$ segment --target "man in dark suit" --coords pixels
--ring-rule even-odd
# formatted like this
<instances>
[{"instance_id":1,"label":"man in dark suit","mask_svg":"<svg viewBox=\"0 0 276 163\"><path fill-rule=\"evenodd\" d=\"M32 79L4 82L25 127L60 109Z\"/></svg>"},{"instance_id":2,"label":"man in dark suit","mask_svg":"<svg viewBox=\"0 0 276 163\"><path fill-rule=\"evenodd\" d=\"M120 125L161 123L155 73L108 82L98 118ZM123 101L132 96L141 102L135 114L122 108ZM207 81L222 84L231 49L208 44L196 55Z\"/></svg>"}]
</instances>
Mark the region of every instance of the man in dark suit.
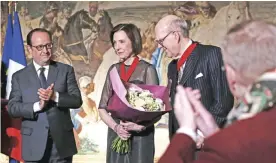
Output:
<instances>
[{"instance_id":1,"label":"man in dark suit","mask_svg":"<svg viewBox=\"0 0 276 163\"><path fill-rule=\"evenodd\" d=\"M202 95L202 102L204 105L213 116L220 127L225 123L226 117L233 106L234 100L228 86L225 73L222 69L223 65L221 51L219 47L208 45L203 45L192 41L188 36L188 27L186 21L174 15L169 15L162 18L157 24L155 28L156 38L157 43L166 51L168 57L175 58L169 65L168 70L168 80L172 82L171 85L170 97L173 105L177 85L182 85L186 87L191 87L195 89L199 89ZM169 134L171 139L179 127L173 112L169 113Z\"/></svg>"},{"instance_id":2,"label":"man in dark suit","mask_svg":"<svg viewBox=\"0 0 276 163\"><path fill-rule=\"evenodd\" d=\"M21 131L22 139L22 156L24 161L29 162L42 162L68 163L72 162L72 156L77 153L73 130L73 125L70 117L70 113L69 109L74 108L79 108L82 104L81 94L76 81L73 67L60 63L51 60L52 52L52 45L51 34L45 29L38 28L29 32L27 39L28 49L34 60L25 68L15 73L12 78L12 89L10 95L8 106L9 115L15 118L22 117L22 123Z\"/></svg>"},{"instance_id":3,"label":"man in dark suit","mask_svg":"<svg viewBox=\"0 0 276 163\"><path fill-rule=\"evenodd\" d=\"M175 101L175 115L180 125L176 135L175 135L166 151L159 161L159 163L251 163L276 163L275 153L276 149L276 127L275 123L276 115L276 62L275 58L276 50L276 26L260 21L250 21L237 25L228 31L222 45L222 52L228 81L231 92L242 101L241 105L231 111L227 118L227 128L220 130L211 114L206 110L204 106L200 101L200 91L189 88L184 88L178 85ZM197 160L194 160L194 154L196 146L196 128L200 129L206 138L202 150L199 154Z\"/></svg>"}]
</instances>

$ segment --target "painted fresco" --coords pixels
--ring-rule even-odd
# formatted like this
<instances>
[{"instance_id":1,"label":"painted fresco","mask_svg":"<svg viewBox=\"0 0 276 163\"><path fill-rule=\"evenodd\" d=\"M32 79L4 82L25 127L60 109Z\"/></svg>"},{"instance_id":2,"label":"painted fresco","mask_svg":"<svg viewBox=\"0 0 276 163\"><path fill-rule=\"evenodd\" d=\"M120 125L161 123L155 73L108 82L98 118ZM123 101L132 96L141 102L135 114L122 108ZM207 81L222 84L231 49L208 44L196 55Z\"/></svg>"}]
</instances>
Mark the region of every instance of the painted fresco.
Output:
<instances>
[{"instance_id":1,"label":"painted fresco","mask_svg":"<svg viewBox=\"0 0 276 163\"><path fill-rule=\"evenodd\" d=\"M232 25L252 18L250 11L250 7L248 2L172 2L144 2L95 2L78 2L74 1L64 2L60 1L52 2L43 1L39 2L31 1L19 1L16 9L19 13L23 38L26 44L26 36L29 31L35 28L40 27L47 29L53 33L52 39L54 44L53 51L53 59L74 66L79 86L82 94L83 104L81 108L75 110L71 110L71 115L74 126L75 136L79 153L74 158L74 162L82 162L105 163L105 158L107 131L107 126L101 121L98 111L98 105L101 95L101 93L108 69L112 64L118 62L118 58L115 53L111 45L109 38L109 33L113 27L119 23L133 23L139 27L143 40L143 50L140 55L147 61L155 65L161 84L166 86L167 82L167 66L170 61L165 55L162 49L158 49L154 39L154 28L157 21L163 16L167 14L175 14L188 21L190 26L190 37L195 40L205 44L219 45L220 41L227 30ZM164 115L162 119L156 124L155 138L156 154L156 160L164 151L168 143L167 115ZM7 2L1 2L1 47L3 47L3 40L5 33L7 14ZM26 48L26 57L29 62L31 57Z\"/></svg>"}]
</instances>

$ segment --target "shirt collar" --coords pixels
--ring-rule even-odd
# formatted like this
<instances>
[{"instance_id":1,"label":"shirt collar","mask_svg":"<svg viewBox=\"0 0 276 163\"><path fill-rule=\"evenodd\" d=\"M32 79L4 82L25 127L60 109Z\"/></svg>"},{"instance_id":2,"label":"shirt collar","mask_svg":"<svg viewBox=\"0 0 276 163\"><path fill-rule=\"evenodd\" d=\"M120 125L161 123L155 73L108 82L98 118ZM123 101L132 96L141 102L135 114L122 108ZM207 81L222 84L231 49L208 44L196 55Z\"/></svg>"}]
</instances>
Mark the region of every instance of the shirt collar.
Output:
<instances>
[{"instance_id":1,"label":"shirt collar","mask_svg":"<svg viewBox=\"0 0 276 163\"><path fill-rule=\"evenodd\" d=\"M42 67L43 67L47 70L49 70L49 65L43 66L41 66L38 64L33 60L33 63L36 71L40 70L38 69Z\"/></svg>"},{"instance_id":2,"label":"shirt collar","mask_svg":"<svg viewBox=\"0 0 276 163\"><path fill-rule=\"evenodd\" d=\"M178 59L181 58L181 57L187 49L192 43L192 40L190 38L187 44L183 53L174 59Z\"/></svg>"}]
</instances>

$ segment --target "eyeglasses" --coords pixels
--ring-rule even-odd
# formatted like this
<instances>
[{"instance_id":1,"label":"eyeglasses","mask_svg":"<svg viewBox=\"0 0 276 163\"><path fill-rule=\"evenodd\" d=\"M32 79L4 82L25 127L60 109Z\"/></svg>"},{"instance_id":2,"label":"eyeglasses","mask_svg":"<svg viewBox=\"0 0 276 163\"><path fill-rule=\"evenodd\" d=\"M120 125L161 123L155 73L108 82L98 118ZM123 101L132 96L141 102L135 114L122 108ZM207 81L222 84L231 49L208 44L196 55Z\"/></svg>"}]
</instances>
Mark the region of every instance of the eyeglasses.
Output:
<instances>
[{"instance_id":1,"label":"eyeglasses","mask_svg":"<svg viewBox=\"0 0 276 163\"><path fill-rule=\"evenodd\" d=\"M53 44L52 43L49 43L44 45L31 46L34 47L39 51L41 51L45 48L44 47L47 49L51 49L53 46Z\"/></svg>"},{"instance_id":2,"label":"eyeglasses","mask_svg":"<svg viewBox=\"0 0 276 163\"><path fill-rule=\"evenodd\" d=\"M171 33L179 32L181 31L170 31L166 36L161 39L155 41L162 46L164 49L165 47L163 44L163 43L165 40Z\"/></svg>"},{"instance_id":3,"label":"eyeglasses","mask_svg":"<svg viewBox=\"0 0 276 163\"><path fill-rule=\"evenodd\" d=\"M172 33L175 31L172 31L170 32L165 36L161 39L155 41L162 46L163 47L164 47L163 43L166 38Z\"/></svg>"}]
</instances>

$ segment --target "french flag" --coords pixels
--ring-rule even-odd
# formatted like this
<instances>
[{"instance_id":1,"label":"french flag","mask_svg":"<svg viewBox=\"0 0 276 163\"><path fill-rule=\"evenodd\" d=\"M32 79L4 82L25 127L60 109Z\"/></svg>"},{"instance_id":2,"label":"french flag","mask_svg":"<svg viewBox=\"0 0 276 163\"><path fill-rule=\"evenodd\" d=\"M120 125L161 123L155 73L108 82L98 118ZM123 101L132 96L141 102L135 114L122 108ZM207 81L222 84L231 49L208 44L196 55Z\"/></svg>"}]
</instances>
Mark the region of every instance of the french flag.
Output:
<instances>
[{"instance_id":1,"label":"french flag","mask_svg":"<svg viewBox=\"0 0 276 163\"><path fill-rule=\"evenodd\" d=\"M13 73L24 68L27 64L26 59L24 48L24 44L22 36L20 23L18 13L14 11L14 22L13 24L12 14L8 14L8 20L5 39L3 50L2 61L2 67L4 72L2 78L5 78L5 82L1 83L6 86L5 93L5 98L8 99L10 94L11 88L11 81ZM21 153L21 136L20 132L21 124L21 118L16 119L10 118L6 110L7 109L3 109L1 104L1 139L2 137L1 152L10 157L9 163L17 163L22 160ZM1 90L2 93L5 92Z\"/></svg>"}]
</instances>

